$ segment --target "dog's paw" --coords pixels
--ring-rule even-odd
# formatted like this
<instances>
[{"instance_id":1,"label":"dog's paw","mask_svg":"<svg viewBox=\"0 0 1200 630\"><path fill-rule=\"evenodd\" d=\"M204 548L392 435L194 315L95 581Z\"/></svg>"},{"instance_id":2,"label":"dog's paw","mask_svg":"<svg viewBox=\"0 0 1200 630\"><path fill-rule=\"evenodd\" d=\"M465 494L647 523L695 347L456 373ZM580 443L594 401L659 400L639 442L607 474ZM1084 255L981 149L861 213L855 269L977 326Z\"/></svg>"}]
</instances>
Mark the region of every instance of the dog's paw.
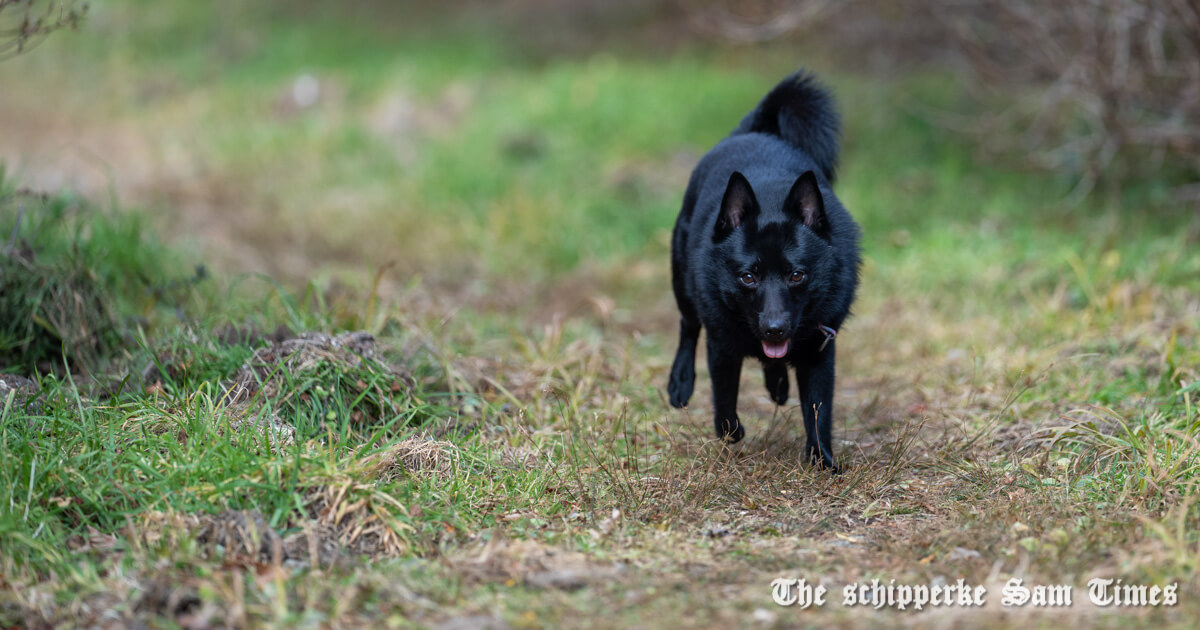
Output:
<instances>
[{"instance_id":1,"label":"dog's paw","mask_svg":"<svg viewBox=\"0 0 1200 630\"><path fill-rule=\"evenodd\" d=\"M730 420L723 420L719 419L715 420L717 438L727 443L732 444L740 441L745 437L745 432L743 427L738 419L736 418Z\"/></svg>"},{"instance_id":2,"label":"dog's paw","mask_svg":"<svg viewBox=\"0 0 1200 630\"><path fill-rule=\"evenodd\" d=\"M682 408L686 406L693 392L695 377L694 372L689 370L673 370L668 388L669 400L670 405L675 408Z\"/></svg>"},{"instance_id":3,"label":"dog's paw","mask_svg":"<svg viewBox=\"0 0 1200 630\"><path fill-rule=\"evenodd\" d=\"M789 396L789 384L788 373L786 365L778 364L774 364L764 368L764 378L767 389L771 399L778 405L782 406L786 404Z\"/></svg>"},{"instance_id":4,"label":"dog's paw","mask_svg":"<svg viewBox=\"0 0 1200 630\"><path fill-rule=\"evenodd\" d=\"M827 471L833 475L840 475L843 471L836 463L831 453L822 451L814 445L808 445L808 457L811 464L818 469Z\"/></svg>"},{"instance_id":5,"label":"dog's paw","mask_svg":"<svg viewBox=\"0 0 1200 630\"><path fill-rule=\"evenodd\" d=\"M830 474L836 476L840 475L844 472L843 469L831 460L823 459L816 463L816 467L820 470L824 470Z\"/></svg>"}]
</instances>

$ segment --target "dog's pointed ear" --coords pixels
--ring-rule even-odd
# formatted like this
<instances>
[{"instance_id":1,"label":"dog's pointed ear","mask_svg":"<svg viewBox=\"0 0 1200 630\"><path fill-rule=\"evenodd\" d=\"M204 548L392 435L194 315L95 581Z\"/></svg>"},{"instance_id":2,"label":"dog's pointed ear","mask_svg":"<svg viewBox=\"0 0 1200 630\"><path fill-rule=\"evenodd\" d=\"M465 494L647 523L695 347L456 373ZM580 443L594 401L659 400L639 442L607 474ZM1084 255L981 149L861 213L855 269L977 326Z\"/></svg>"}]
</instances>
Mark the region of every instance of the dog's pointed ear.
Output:
<instances>
[{"instance_id":1,"label":"dog's pointed ear","mask_svg":"<svg viewBox=\"0 0 1200 630\"><path fill-rule=\"evenodd\" d=\"M722 240L740 226L748 222L753 224L759 210L758 202L748 181L740 172L734 171L731 175L721 205L721 209L715 226L714 241Z\"/></svg>"},{"instance_id":2,"label":"dog's pointed ear","mask_svg":"<svg viewBox=\"0 0 1200 630\"><path fill-rule=\"evenodd\" d=\"M784 205L785 213L801 222L823 239L829 239L831 228L825 210L823 199L815 174L811 171L807 171L796 179L789 193Z\"/></svg>"}]
</instances>

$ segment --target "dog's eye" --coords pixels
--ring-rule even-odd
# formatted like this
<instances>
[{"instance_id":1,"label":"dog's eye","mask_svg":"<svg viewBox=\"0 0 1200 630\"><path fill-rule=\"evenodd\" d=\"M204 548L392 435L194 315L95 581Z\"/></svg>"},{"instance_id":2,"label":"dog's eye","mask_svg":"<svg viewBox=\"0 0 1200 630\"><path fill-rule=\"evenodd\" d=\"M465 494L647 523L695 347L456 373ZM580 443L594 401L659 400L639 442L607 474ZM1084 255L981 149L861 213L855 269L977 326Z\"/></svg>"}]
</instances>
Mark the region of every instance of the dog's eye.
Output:
<instances>
[{"instance_id":1,"label":"dog's eye","mask_svg":"<svg viewBox=\"0 0 1200 630\"><path fill-rule=\"evenodd\" d=\"M790 275L788 279L792 285L798 285L806 280L807 276L805 272L798 270L794 270Z\"/></svg>"},{"instance_id":2,"label":"dog's eye","mask_svg":"<svg viewBox=\"0 0 1200 630\"><path fill-rule=\"evenodd\" d=\"M753 273L746 272L740 275L739 279L742 284L748 287L754 287L757 283L757 279Z\"/></svg>"}]
</instances>

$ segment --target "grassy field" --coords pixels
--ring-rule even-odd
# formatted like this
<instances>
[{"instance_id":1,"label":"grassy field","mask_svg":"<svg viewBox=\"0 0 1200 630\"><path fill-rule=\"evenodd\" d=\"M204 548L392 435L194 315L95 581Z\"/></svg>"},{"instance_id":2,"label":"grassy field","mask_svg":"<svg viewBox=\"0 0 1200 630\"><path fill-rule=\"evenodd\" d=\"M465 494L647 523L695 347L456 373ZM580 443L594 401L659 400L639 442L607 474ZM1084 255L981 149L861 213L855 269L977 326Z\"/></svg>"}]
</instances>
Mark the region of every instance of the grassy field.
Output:
<instances>
[{"instance_id":1,"label":"grassy field","mask_svg":"<svg viewBox=\"0 0 1200 630\"><path fill-rule=\"evenodd\" d=\"M839 195L865 230L862 296L842 334L835 439L846 473L835 478L803 465L800 408L773 406L755 369L746 369L741 406L748 439L732 448L712 440L705 368L691 410L670 410L664 396L678 317L669 291L668 236L691 167L799 58L784 48L685 47L668 54L597 50L545 57L483 18L335 13L303 3L288 11L228 2L178 4L98 2L81 32L57 34L30 54L0 63L0 247L0 309L0 413L0 625L23 627L789 627L1190 626L1200 612L1200 441L1200 221L1193 208L1171 206L1161 181L1105 184L1079 206L1063 203L1075 182L1025 170L1016 158L983 159L972 143L935 122L972 107L947 75L854 76L813 58L836 92L847 121ZM843 605L842 586L876 579L908 586L965 582L988 587L987 606L905 610ZM1095 607L1087 601L1090 578L1178 588L1172 607ZM1031 585L1074 584L1072 607L1001 606L1001 587L1014 576ZM803 578L831 589L826 605L805 610L772 603L775 578Z\"/></svg>"}]
</instances>

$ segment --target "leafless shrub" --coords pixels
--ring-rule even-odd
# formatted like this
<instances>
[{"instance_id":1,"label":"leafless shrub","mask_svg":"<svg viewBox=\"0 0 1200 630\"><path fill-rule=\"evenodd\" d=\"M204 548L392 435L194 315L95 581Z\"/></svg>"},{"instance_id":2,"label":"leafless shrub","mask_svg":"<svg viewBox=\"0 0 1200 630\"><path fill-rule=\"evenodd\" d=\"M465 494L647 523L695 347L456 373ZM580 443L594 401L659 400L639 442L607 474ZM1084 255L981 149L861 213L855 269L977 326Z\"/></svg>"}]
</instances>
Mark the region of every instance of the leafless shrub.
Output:
<instances>
[{"instance_id":1,"label":"leafless shrub","mask_svg":"<svg viewBox=\"0 0 1200 630\"><path fill-rule=\"evenodd\" d=\"M76 28L88 9L88 3L72 0L0 0L0 60L12 57L25 51L32 45L51 32L65 28Z\"/></svg>"},{"instance_id":2,"label":"leafless shrub","mask_svg":"<svg viewBox=\"0 0 1200 630\"><path fill-rule=\"evenodd\" d=\"M1081 175L1074 197L1079 200L1105 175L1146 174L1147 170L1193 181L1200 180L1200 3L1195 0L1073 0L1055 3L1021 1L981 0L953 5L956 10L937 14L970 64L978 84L1003 89L1014 84L1035 86L1038 96L1010 115L1026 132L1012 137L1009 148L1028 152L1038 165ZM1177 188L1177 194L1200 201L1200 182ZM992 133L999 142L1006 137L1001 133Z\"/></svg>"},{"instance_id":3,"label":"leafless shrub","mask_svg":"<svg viewBox=\"0 0 1200 630\"><path fill-rule=\"evenodd\" d=\"M1200 202L1200 3L1196 0L1068 0L1050 3L1027 0L944 0L932 3L915 0L761 0L745 3L715 2L695 14L700 27L729 40L749 43L794 36L888 58L891 66L939 62L965 69L972 92L989 98L998 94L1013 103L1001 112L976 119L964 127L979 135L986 149L1026 155L1031 164L1078 177L1072 201L1082 200L1102 178L1118 183L1151 173L1174 184L1178 198Z\"/></svg>"}]
</instances>

